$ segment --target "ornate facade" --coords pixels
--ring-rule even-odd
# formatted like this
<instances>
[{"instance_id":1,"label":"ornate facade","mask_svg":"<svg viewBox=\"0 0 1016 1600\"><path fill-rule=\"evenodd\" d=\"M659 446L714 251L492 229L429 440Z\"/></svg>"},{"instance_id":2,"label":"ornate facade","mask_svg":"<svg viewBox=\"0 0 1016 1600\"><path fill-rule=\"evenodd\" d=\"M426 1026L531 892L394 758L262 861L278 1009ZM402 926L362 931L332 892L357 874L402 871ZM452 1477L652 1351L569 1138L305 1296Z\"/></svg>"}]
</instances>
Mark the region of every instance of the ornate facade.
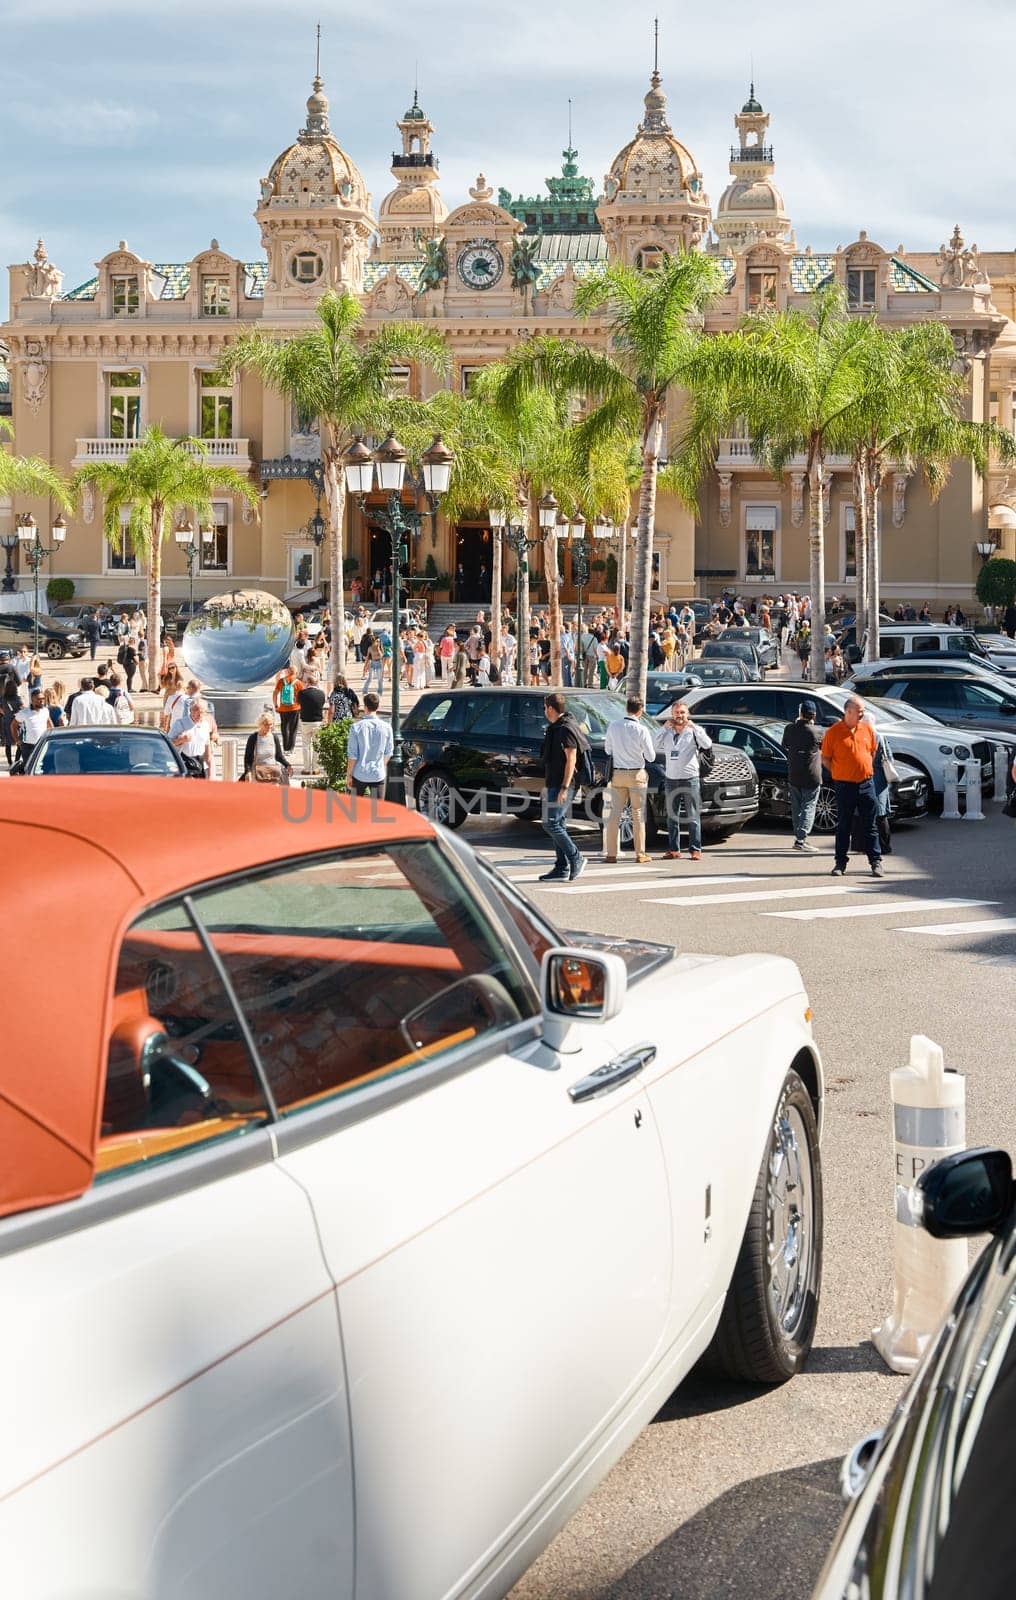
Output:
<instances>
[{"instance_id":1,"label":"ornate facade","mask_svg":"<svg viewBox=\"0 0 1016 1600\"><path fill-rule=\"evenodd\" d=\"M239 329L256 321L281 339L305 326L322 291L343 288L362 299L367 331L393 318L424 318L445 333L454 357L452 383L467 390L474 371L537 331L601 343L603 328L574 314L576 285L614 259L645 268L676 247L710 251L723 266L727 290L706 315L707 331L733 327L746 312L762 307L805 307L818 285L839 282L851 308L897 325L929 317L947 322L968 381L968 415L1016 426L1016 252L981 253L956 230L936 254L887 249L864 234L830 253L798 247L776 178L768 115L752 91L735 120L728 183L713 212L700 166L672 129L660 77L654 70L634 138L612 159L598 195L569 140L561 176L548 179L546 196L497 195L481 172L465 201L449 210L440 191L434 127L417 98L396 124L402 146L392 156L393 187L375 210L359 169L332 132L323 83L315 78L304 125L261 182L256 212L264 255L254 263L235 259L215 241L184 263L151 262L120 241L86 282L68 291L40 239L30 260L10 268L10 319L0 331L0 359L8 351L10 400L19 452L44 456L67 472L86 459L123 457L147 423L203 437L210 457L259 477L265 488L260 518L224 499L216 506L216 535L196 579L199 595L236 580L291 594L320 582L322 559L306 532L315 503L316 426L247 375L224 387L214 379L221 352ZM695 518L665 494L657 506L657 583L663 595L806 586L808 563L804 462L776 482L758 466L749 438L724 439ZM888 599L969 600L979 561L974 546L991 527L1008 555L1016 554L1016 482L995 473L987 487L959 463L937 502L900 470L886 475L883 589ZM143 589L132 551L103 537L101 509L90 500L77 507L57 563L82 595L118 599ZM480 507L474 519L455 526L426 521L413 564L459 575L460 598L476 599L489 566L491 532ZM834 592L852 581L853 541L849 461L826 463L827 583ZM366 576L384 557L368 508L366 519L352 507L346 545ZM165 553L166 595L183 595L188 580L180 551L170 542ZM45 528L50 507L27 500L0 506L0 533L28 509ZM408 368L394 376L410 393L426 393L431 378Z\"/></svg>"}]
</instances>

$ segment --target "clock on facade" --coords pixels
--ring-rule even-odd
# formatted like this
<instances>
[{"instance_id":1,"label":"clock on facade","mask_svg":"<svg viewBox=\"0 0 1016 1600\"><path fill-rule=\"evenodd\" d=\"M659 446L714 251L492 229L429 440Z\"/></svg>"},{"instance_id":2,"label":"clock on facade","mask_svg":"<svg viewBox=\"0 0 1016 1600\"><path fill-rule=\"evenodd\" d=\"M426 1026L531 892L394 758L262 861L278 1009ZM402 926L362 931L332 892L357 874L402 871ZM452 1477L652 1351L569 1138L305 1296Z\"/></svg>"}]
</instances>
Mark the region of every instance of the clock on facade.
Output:
<instances>
[{"instance_id":1,"label":"clock on facade","mask_svg":"<svg viewBox=\"0 0 1016 1600\"><path fill-rule=\"evenodd\" d=\"M475 289L485 289L497 284L504 270L503 258L495 245L487 241L477 241L465 247L457 257L457 273L464 284Z\"/></svg>"}]
</instances>

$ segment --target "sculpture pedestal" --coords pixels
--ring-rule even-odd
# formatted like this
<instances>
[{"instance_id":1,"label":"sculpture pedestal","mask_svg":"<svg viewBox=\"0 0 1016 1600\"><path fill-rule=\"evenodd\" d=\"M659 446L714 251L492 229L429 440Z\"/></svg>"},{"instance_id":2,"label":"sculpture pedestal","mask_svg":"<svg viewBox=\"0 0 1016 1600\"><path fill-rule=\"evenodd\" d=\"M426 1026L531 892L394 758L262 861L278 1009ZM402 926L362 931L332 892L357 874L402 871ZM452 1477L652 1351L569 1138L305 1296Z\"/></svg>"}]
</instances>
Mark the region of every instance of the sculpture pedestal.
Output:
<instances>
[{"instance_id":1,"label":"sculpture pedestal","mask_svg":"<svg viewBox=\"0 0 1016 1600\"><path fill-rule=\"evenodd\" d=\"M214 704L216 721L220 731L253 730L262 711L268 709L277 723L272 707L272 693L273 685L271 681L258 688L242 691L218 691L213 688L204 689L203 695Z\"/></svg>"}]
</instances>

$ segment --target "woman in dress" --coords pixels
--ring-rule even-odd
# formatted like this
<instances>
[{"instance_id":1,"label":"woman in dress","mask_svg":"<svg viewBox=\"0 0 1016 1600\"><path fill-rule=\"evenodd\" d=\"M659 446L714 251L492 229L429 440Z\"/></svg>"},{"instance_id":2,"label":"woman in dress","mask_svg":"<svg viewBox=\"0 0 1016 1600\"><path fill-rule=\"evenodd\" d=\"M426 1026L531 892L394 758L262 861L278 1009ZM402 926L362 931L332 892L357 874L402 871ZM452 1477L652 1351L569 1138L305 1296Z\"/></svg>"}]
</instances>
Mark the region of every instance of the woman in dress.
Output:
<instances>
[{"instance_id":1,"label":"woman in dress","mask_svg":"<svg viewBox=\"0 0 1016 1600\"><path fill-rule=\"evenodd\" d=\"M64 684L57 681L43 691L44 704L48 710L52 728L66 725L66 719L63 707L66 697L66 690Z\"/></svg>"},{"instance_id":2,"label":"woman in dress","mask_svg":"<svg viewBox=\"0 0 1016 1600\"><path fill-rule=\"evenodd\" d=\"M425 689L427 685L427 656L426 639L418 631L413 642L412 671L411 688L416 689Z\"/></svg>"},{"instance_id":3,"label":"woman in dress","mask_svg":"<svg viewBox=\"0 0 1016 1600\"><path fill-rule=\"evenodd\" d=\"M456 651L456 636L454 624L449 624L441 638L438 648L438 655L442 679L450 680L452 672L452 664Z\"/></svg>"},{"instance_id":4,"label":"woman in dress","mask_svg":"<svg viewBox=\"0 0 1016 1600\"><path fill-rule=\"evenodd\" d=\"M30 695L37 690L42 690L42 665L40 657L36 654L31 657L27 682L27 688Z\"/></svg>"},{"instance_id":5,"label":"woman in dress","mask_svg":"<svg viewBox=\"0 0 1016 1600\"><path fill-rule=\"evenodd\" d=\"M159 676L160 686L165 693L169 679L170 671L178 671L175 665L175 646L171 637L167 633L163 641L163 653Z\"/></svg>"}]
</instances>

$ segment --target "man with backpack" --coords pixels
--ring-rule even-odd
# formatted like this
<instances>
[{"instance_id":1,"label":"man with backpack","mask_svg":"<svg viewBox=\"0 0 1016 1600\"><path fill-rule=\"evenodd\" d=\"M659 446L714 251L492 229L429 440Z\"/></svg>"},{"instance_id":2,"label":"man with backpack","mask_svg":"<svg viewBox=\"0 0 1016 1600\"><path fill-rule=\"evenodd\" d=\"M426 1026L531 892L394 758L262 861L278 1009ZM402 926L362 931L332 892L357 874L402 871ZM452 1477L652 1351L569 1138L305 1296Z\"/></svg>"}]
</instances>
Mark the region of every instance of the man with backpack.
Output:
<instances>
[{"instance_id":1,"label":"man with backpack","mask_svg":"<svg viewBox=\"0 0 1016 1600\"><path fill-rule=\"evenodd\" d=\"M682 855L680 824L682 806L685 811L690 860L701 860L701 800L700 779L713 768L712 741L705 731L693 723L687 705L681 700L672 705L669 719L656 737L656 751L665 759L665 790L668 825L668 848L664 853L666 859L678 859Z\"/></svg>"},{"instance_id":2,"label":"man with backpack","mask_svg":"<svg viewBox=\"0 0 1016 1600\"><path fill-rule=\"evenodd\" d=\"M555 863L552 869L540 877L539 881L575 881L585 868L586 861L566 831L576 784L590 781L591 765L588 739L567 709L563 694L553 693L546 697L544 704L547 726L541 750L545 778L543 826L555 849Z\"/></svg>"}]
</instances>

